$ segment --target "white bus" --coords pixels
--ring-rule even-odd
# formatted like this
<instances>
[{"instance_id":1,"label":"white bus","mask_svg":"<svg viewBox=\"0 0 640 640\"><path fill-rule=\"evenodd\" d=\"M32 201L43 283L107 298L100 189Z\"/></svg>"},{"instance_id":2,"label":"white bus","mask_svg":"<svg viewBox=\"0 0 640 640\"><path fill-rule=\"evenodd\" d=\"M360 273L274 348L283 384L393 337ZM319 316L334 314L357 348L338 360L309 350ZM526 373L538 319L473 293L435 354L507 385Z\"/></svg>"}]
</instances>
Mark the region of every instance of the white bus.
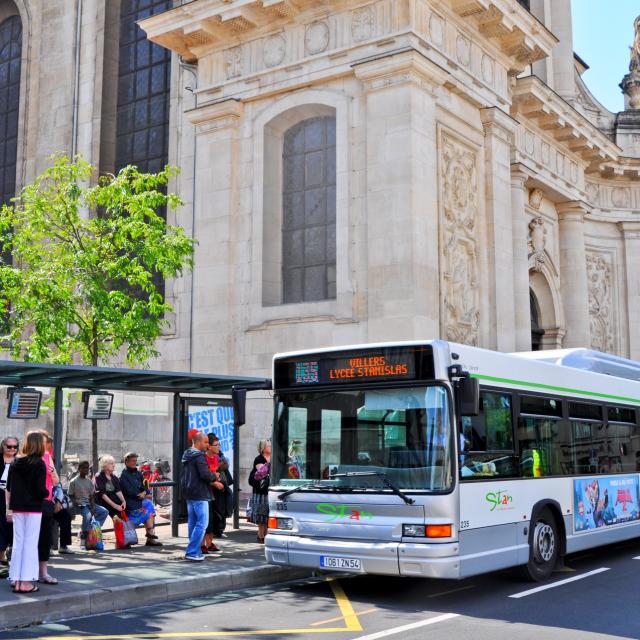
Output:
<instances>
[{"instance_id":1,"label":"white bus","mask_svg":"<svg viewBox=\"0 0 640 640\"><path fill-rule=\"evenodd\" d=\"M640 536L639 486L640 482L640 363L583 349L508 355L438 340L355 346L275 355L273 375L275 407L271 471L269 533L266 539L266 558L273 564L364 573L456 579L519 565L532 580L547 579L566 553Z\"/></svg>"}]
</instances>

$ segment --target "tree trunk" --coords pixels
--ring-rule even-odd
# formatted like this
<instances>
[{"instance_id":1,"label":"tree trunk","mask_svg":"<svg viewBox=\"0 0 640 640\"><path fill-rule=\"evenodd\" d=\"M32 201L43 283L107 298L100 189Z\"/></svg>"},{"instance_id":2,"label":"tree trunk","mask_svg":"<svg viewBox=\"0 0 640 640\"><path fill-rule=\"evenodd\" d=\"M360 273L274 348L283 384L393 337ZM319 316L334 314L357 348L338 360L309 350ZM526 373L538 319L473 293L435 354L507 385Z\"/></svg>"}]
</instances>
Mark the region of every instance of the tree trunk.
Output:
<instances>
[{"instance_id":1,"label":"tree trunk","mask_svg":"<svg viewBox=\"0 0 640 640\"><path fill-rule=\"evenodd\" d=\"M97 474L100 470L98 466L98 420L91 420L91 436L92 434L91 443L92 465L94 475Z\"/></svg>"}]
</instances>

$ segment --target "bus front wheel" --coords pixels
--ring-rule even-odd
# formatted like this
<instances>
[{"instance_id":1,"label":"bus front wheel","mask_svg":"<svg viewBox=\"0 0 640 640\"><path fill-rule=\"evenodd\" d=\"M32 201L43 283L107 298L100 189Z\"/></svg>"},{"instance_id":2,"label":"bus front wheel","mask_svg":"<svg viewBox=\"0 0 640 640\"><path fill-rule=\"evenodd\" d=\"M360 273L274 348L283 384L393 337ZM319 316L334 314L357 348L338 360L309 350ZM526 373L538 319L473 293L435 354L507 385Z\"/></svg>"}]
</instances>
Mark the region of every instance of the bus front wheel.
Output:
<instances>
[{"instance_id":1,"label":"bus front wheel","mask_svg":"<svg viewBox=\"0 0 640 640\"><path fill-rule=\"evenodd\" d=\"M531 531L529 557L528 563L522 567L526 578L533 581L543 581L550 577L557 563L560 542L555 518L549 509L543 509L531 524Z\"/></svg>"}]
</instances>

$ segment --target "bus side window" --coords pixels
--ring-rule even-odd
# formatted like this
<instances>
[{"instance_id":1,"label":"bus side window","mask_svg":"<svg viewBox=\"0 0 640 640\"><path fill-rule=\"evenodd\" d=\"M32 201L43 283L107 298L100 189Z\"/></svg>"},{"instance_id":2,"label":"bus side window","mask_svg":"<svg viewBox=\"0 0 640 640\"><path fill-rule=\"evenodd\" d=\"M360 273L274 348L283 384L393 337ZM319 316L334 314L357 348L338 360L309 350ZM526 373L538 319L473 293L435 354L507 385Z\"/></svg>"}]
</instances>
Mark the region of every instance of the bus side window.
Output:
<instances>
[{"instance_id":1,"label":"bus side window","mask_svg":"<svg viewBox=\"0 0 640 640\"><path fill-rule=\"evenodd\" d=\"M494 476L501 477L512 477L516 475L512 422L512 394L497 392L483 391L481 394L480 415L471 417L462 417L461 422L461 444L464 438L464 452L461 445L460 470L462 478Z\"/></svg>"}]
</instances>

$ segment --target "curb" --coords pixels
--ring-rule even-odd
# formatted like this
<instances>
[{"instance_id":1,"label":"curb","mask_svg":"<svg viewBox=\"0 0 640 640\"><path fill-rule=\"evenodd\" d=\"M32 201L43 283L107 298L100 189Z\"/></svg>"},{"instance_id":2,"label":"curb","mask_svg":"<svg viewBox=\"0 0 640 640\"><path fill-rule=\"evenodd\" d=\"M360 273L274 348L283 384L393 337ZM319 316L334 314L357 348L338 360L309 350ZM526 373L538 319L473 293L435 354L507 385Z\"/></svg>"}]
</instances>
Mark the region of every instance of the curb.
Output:
<instances>
[{"instance_id":1,"label":"curb","mask_svg":"<svg viewBox=\"0 0 640 640\"><path fill-rule=\"evenodd\" d=\"M20 627L53 622L76 617L87 616L107 613L196 597L295 580L311 576L309 569L296 569L271 565L262 565L251 568L247 567L229 571L196 574L192 576L145 582L141 584L73 592L45 597L35 596L31 599L12 602L0 606L0 630L4 631Z\"/></svg>"}]
</instances>

